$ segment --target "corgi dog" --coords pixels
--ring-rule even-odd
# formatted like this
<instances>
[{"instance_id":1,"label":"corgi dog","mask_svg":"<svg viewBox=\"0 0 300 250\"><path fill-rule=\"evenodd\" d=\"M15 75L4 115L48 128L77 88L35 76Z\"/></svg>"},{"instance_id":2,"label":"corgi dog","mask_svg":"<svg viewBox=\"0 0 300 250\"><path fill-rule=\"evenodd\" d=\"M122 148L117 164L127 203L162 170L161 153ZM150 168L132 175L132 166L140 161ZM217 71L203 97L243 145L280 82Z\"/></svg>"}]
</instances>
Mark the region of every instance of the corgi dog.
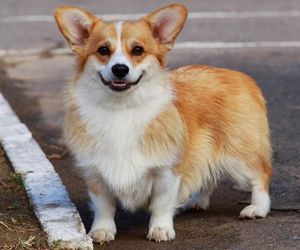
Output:
<instances>
[{"instance_id":1,"label":"corgi dog","mask_svg":"<svg viewBox=\"0 0 300 250\"><path fill-rule=\"evenodd\" d=\"M94 242L102 243L114 240L116 235L116 227L114 219L117 201L130 212L140 208L148 209L151 214L147 238L158 242L173 240L175 236L173 217L177 207L208 209L210 195L220 179L226 176L240 184L251 186L252 192L251 204L245 207L240 213L240 218L252 218L265 217L270 210L269 185L272 172L269 128L264 97L253 79L242 73L226 69L200 65L192 65L169 71L164 68L166 55L172 48L176 38L182 29L188 14L187 8L180 4L172 4L155 11L136 21L106 22L87 11L77 7L65 6L56 9L55 18L59 28L77 58L77 70L73 81L69 83L66 90L65 103L66 113L64 127L64 136L67 144L75 158L78 168L82 170L83 175L95 213L91 229L89 233Z\"/></svg>"}]
</instances>

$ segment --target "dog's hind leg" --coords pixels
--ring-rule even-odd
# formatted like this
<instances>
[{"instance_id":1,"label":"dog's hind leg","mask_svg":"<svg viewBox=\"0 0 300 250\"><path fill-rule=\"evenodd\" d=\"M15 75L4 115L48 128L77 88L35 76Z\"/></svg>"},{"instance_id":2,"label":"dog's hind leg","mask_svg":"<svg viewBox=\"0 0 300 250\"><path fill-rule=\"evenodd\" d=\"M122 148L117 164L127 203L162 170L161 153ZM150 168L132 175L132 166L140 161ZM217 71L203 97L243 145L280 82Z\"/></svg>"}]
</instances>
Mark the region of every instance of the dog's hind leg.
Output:
<instances>
[{"instance_id":1,"label":"dog's hind leg","mask_svg":"<svg viewBox=\"0 0 300 250\"><path fill-rule=\"evenodd\" d=\"M271 169L271 165L267 159L266 161L262 161L262 165L260 169L259 167L260 172L256 174L254 178L250 182L252 189L251 204L247 206L240 212L240 216L238 216L242 219L248 218L249 219L261 218L266 217L266 216L270 210L270 203L271 203L269 195L269 183L272 170Z\"/></svg>"}]
</instances>

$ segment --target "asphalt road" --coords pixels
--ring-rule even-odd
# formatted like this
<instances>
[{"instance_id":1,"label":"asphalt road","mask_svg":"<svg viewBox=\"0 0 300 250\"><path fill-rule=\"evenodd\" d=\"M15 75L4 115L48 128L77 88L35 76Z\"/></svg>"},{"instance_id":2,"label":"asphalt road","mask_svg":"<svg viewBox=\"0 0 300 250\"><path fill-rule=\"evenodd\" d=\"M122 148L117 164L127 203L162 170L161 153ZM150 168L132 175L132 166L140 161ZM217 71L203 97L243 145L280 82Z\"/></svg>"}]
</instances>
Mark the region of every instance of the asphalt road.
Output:
<instances>
[{"instance_id":1,"label":"asphalt road","mask_svg":"<svg viewBox=\"0 0 300 250\"><path fill-rule=\"evenodd\" d=\"M256 79L263 91L268 103L269 115L274 153L274 176L271 186L272 202L272 212L267 219L252 221L239 221L237 217L249 195L232 189L230 183L224 183L213 195L211 208L204 212L191 211L178 215L175 220L175 228L178 236L174 242L158 244L145 241L149 217L144 213L130 214L120 210L117 215L118 235L116 241L101 248L104 249L268 249L299 249L300 245L300 88L300 47L272 48L242 48L246 42L285 41L300 41L300 16L270 16L246 18L237 17L229 18L213 18L215 12L228 13L255 12L264 11L268 13L300 10L300 0L245 1L240 0L190 1L183 1L192 12L209 12L209 18L190 19L178 41L215 42L241 42L241 48L197 49L186 48L174 50L168 57L168 68L174 68L189 64L207 64L244 71ZM61 139L63 86L72 73L73 57L68 55L52 57L45 53L37 57L13 58L3 57L0 66L0 91L4 94L20 117L29 127L43 148L52 159L54 165L67 187L72 199L79 209L87 229L89 229L92 217L89 211L85 189L78 173L75 172L69 154L59 159L53 159L63 152L63 143ZM3 0L0 4L0 50L23 50L37 48L63 47L66 45L52 21L25 22L26 18L19 22L6 18L15 16L42 15L44 19L53 12L56 6L62 3L82 6L98 14L110 14L143 13L161 6L170 1L120 1L112 0L107 3L95 1L44 1L42 5L38 0L19 1L15 0Z\"/></svg>"}]
</instances>

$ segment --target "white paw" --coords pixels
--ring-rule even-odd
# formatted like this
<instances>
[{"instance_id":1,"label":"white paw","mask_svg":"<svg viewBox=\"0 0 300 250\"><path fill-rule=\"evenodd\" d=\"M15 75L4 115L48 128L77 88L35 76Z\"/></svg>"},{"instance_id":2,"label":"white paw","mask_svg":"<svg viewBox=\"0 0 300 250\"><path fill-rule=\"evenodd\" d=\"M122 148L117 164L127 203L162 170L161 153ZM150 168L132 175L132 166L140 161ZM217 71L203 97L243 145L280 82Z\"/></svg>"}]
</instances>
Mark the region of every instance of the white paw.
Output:
<instances>
[{"instance_id":1,"label":"white paw","mask_svg":"<svg viewBox=\"0 0 300 250\"><path fill-rule=\"evenodd\" d=\"M246 207L240 212L239 218L242 219L253 219L266 217L266 216L270 209L266 208L256 205L250 205Z\"/></svg>"},{"instance_id":2,"label":"white paw","mask_svg":"<svg viewBox=\"0 0 300 250\"><path fill-rule=\"evenodd\" d=\"M116 232L114 230L96 229L92 229L89 233L88 235L93 239L93 242L98 243L100 243L102 245L107 242L107 243L114 240Z\"/></svg>"},{"instance_id":3,"label":"white paw","mask_svg":"<svg viewBox=\"0 0 300 250\"><path fill-rule=\"evenodd\" d=\"M174 239L175 239L175 235L176 235L174 230L173 227L151 227L148 233L147 238L149 241L152 240L156 241L157 242L166 241L170 241Z\"/></svg>"}]
</instances>

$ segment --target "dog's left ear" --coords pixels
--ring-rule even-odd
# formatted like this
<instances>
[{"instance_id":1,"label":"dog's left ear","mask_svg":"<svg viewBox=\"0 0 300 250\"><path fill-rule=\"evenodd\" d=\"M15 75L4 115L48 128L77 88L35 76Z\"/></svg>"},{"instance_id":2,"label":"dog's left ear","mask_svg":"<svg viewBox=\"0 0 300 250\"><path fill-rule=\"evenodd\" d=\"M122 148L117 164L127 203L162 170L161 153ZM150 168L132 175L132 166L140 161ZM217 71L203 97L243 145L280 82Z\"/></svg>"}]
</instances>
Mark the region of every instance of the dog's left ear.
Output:
<instances>
[{"instance_id":1,"label":"dog's left ear","mask_svg":"<svg viewBox=\"0 0 300 250\"><path fill-rule=\"evenodd\" d=\"M149 14L144 18L151 26L154 37L159 40L160 44L164 46L168 51L172 48L176 38L182 29L186 20L188 13L188 11L186 7L180 4L173 4L164 7L153 12Z\"/></svg>"}]
</instances>

